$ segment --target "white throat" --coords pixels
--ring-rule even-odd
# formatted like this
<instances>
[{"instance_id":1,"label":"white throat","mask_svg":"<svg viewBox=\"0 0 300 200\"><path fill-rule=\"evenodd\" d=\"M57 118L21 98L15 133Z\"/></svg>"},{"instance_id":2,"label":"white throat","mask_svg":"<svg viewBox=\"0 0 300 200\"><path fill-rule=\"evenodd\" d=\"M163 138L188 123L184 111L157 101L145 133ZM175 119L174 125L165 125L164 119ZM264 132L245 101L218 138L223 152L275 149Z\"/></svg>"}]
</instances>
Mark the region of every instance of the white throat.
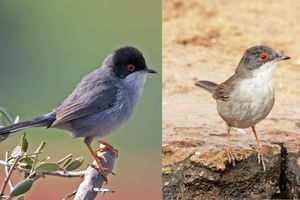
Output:
<instances>
[{"instance_id":1,"label":"white throat","mask_svg":"<svg viewBox=\"0 0 300 200\"><path fill-rule=\"evenodd\" d=\"M124 84L126 88L133 92L139 97L141 96L143 92L144 86L146 79L146 72L144 71L137 71L127 76L123 81Z\"/></svg>"},{"instance_id":2,"label":"white throat","mask_svg":"<svg viewBox=\"0 0 300 200\"><path fill-rule=\"evenodd\" d=\"M272 76L277 64L276 62L269 62L254 70L252 70L252 74L248 78L241 80L240 86L239 89L240 94L248 96L249 95L253 96L253 98L257 98L258 96L263 95L263 96L269 93L273 93L274 89L273 90L273 85Z\"/></svg>"},{"instance_id":3,"label":"white throat","mask_svg":"<svg viewBox=\"0 0 300 200\"><path fill-rule=\"evenodd\" d=\"M260 67L254 70L252 70L252 78L267 80L270 80L271 79L275 69L277 65L277 62L270 62L266 63Z\"/></svg>"}]
</instances>

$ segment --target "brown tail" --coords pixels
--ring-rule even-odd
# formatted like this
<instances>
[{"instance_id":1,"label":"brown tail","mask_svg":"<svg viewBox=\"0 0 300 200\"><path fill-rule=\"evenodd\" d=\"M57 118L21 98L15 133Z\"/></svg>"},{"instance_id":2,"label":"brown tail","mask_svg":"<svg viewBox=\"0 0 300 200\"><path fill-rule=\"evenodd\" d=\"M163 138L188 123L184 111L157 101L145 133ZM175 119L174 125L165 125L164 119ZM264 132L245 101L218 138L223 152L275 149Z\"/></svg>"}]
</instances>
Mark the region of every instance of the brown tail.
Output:
<instances>
[{"instance_id":1,"label":"brown tail","mask_svg":"<svg viewBox=\"0 0 300 200\"><path fill-rule=\"evenodd\" d=\"M200 81L196 82L196 85L210 92L211 93L212 93L214 88L218 86L219 85L213 82L207 81L200 80L202 81Z\"/></svg>"}]
</instances>

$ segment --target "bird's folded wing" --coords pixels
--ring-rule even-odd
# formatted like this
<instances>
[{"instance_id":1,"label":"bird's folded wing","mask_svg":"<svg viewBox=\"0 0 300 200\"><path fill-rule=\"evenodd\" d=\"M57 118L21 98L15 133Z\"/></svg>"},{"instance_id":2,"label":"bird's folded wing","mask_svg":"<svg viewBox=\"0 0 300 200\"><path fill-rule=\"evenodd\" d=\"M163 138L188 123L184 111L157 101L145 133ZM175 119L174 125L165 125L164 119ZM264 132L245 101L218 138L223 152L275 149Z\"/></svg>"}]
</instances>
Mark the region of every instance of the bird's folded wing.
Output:
<instances>
[{"instance_id":1,"label":"bird's folded wing","mask_svg":"<svg viewBox=\"0 0 300 200\"><path fill-rule=\"evenodd\" d=\"M56 126L62 123L66 122L86 116L97 112L101 112L111 107L115 104L118 92L118 88L113 86L105 85L106 84L91 89L83 92L74 90L72 94L56 109L56 119L51 126L52 127ZM87 89L89 88L84 88Z\"/></svg>"},{"instance_id":2,"label":"bird's folded wing","mask_svg":"<svg viewBox=\"0 0 300 200\"><path fill-rule=\"evenodd\" d=\"M213 91L213 98L217 100L227 101L229 97L232 90L233 90L234 82L235 78L234 80L233 76L231 77L221 84L216 87Z\"/></svg>"}]
</instances>

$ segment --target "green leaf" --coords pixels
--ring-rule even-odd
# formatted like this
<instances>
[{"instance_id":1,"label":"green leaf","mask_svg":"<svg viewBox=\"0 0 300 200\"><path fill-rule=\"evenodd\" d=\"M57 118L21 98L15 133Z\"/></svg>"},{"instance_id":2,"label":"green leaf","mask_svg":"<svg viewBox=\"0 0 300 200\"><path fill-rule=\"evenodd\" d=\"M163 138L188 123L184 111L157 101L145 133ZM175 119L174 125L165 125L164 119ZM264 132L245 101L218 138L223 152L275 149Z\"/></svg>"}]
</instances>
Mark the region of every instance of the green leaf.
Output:
<instances>
[{"instance_id":1,"label":"green leaf","mask_svg":"<svg viewBox=\"0 0 300 200\"><path fill-rule=\"evenodd\" d=\"M38 153L45 147L46 143L44 140L36 150L35 153Z\"/></svg>"},{"instance_id":2,"label":"green leaf","mask_svg":"<svg viewBox=\"0 0 300 200\"><path fill-rule=\"evenodd\" d=\"M22 137L21 142L22 151L25 152L27 151L28 147L28 142L26 138L26 133L24 133Z\"/></svg>"},{"instance_id":3,"label":"green leaf","mask_svg":"<svg viewBox=\"0 0 300 200\"><path fill-rule=\"evenodd\" d=\"M4 108L2 108L4 107L0 108L0 112L7 118L10 124L13 124L14 120L13 116Z\"/></svg>"},{"instance_id":4,"label":"green leaf","mask_svg":"<svg viewBox=\"0 0 300 200\"><path fill-rule=\"evenodd\" d=\"M18 196L23 194L30 190L31 186L32 188L33 180L31 179L26 179L22 181L17 184L10 193L9 196L12 197Z\"/></svg>"},{"instance_id":5,"label":"green leaf","mask_svg":"<svg viewBox=\"0 0 300 200\"><path fill-rule=\"evenodd\" d=\"M50 157L48 156L40 160L40 163L46 162L46 161L50 160Z\"/></svg>"},{"instance_id":6,"label":"green leaf","mask_svg":"<svg viewBox=\"0 0 300 200\"><path fill-rule=\"evenodd\" d=\"M29 166L19 165L18 168L19 169L23 172L28 173L30 173L32 168L33 167Z\"/></svg>"},{"instance_id":7,"label":"green leaf","mask_svg":"<svg viewBox=\"0 0 300 200\"><path fill-rule=\"evenodd\" d=\"M77 158L69 164L66 168L67 171L72 171L78 169L82 164L84 160L84 159L83 157L79 157Z\"/></svg>"},{"instance_id":8,"label":"green leaf","mask_svg":"<svg viewBox=\"0 0 300 200\"><path fill-rule=\"evenodd\" d=\"M14 124L19 122L20 121L20 117L19 116L15 116L17 117L14 119Z\"/></svg>"},{"instance_id":9,"label":"green leaf","mask_svg":"<svg viewBox=\"0 0 300 200\"><path fill-rule=\"evenodd\" d=\"M30 174L30 170L29 172L24 172L24 179L28 178Z\"/></svg>"},{"instance_id":10,"label":"green leaf","mask_svg":"<svg viewBox=\"0 0 300 200\"><path fill-rule=\"evenodd\" d=\"M59 165L56 163L44 162L46 163L43 163L37 166L35 169L36 174L41 174L47 172L51 172L59 170Z\"/></svg>"},{"instance_id":11,"label":"green leaf","mask_svg":"<svg viewBox=\"0 0 300 200\"><path fill-rule=\"evenodd\" d=\"M46 143L47 142L43 141L36 150L35 152L37 155L34 156L34 161L32 167L31 173L33 173L34 167L36 165L38 154L38 152L39 154L44 147L45 147Z\"/></svg>"},{"instance_id":12,"label":"green leaf","mask_svg":"<svg viewBox=\"0 0 300 200\"><path fill-rule=\"evenodd\" d=\"M17 200L24 200L24 196L20 196L15 199Z\"/></svg>"},{"instance_id":13,"label":"green leaf","mask_svg":"<svg viewBox=\"0 0 300 200\"><path fill-rule=\"evenodd\" d=\"M29 171L31 171L33 167L34 159L30 157L23 157L25 158L21 158L18 164L18 168L24 172L25 174L25 178L27 178L28 174L26 174L31 172Z\"/></svg>"},{"instance_id":14,"label":"green leaf","mask_svg":"<svg viewBox=\"0 0 300 200\"><path fill-rule=\"evenodd\" d=\"M69 157L64 163L63 167L65 167L71 162L72 158L73 157Z\"/></svg>"},{"instance_id":15,"label":"green leaf","mask_svg":"<svg viewBox=\"0 0 300 200\"><path fill-rule=\"evenodd\" d=\"M3 127L4 127L4 123L1 115L0 116L0 128Z\"/></svg>"},{"instance_id":16,"label":"green leaf","mask_svg":"<svg viewBox=\"0 0 300 200\"><path fill-rule=\"evenodd\" d=\"M21 158L19 161L20 164L24 164L25 166L25 164L31 166L33 165L34 159L31 157L23 157L25 158Z\"/></svg>"},{"instance_id":17,"label":"green leaf","mask_svg":"<svg viewBox=\"0 0 300 200\"><path fill-rule=\"evenodd\" d=\"M20 156L22 152L22 149L20 145L19 145L15 147L12 152L11 157L15 157L13 158Z\"/></svg>"}]
</instances>

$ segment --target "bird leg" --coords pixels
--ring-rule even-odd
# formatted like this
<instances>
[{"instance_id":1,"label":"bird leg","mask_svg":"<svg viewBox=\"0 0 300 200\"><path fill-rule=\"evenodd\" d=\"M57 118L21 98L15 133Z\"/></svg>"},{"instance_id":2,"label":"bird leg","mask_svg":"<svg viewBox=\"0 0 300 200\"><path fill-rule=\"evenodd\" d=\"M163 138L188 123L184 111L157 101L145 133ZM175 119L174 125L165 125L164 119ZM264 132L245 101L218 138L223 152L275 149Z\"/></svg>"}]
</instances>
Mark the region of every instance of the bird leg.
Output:
<instances>
[{"instance_id":1,"label":"bird leg","mask_svg":"<svg viewBox=\"0 0 300 200\"><path fill-rule=\"evenodd\" d=\"M99 143L105 145L101 147L101 146L96 149L96 152L102 152L108 150L112 151L117 158L118 156L118 150L116 149L110 144L104 141L101 140L97 142Z\"/></svg>"},{"instance_id":2,"label":"bird leg","mask_svg":"<svg viewBox=\"0 0 300 200\"><path fill-rule=\"evenodd\" d=\"M97 164L98 165L92 164L90 164L90 166L98 170L100 174L104 179L107 184L107 176L106 178L105 174L109 169L102 166L102 164L101 164L99 159L93 150L90 144L86 144L90 152Z\"/></svg>"},{"instance_id":3,"label":"bird leg","mask_svg":"<svg viewBox=\"0 0 300 200\"><path fill-rule=\"evenodd\" d=\"M256 149L258 153L258 161L259 165L261 163L263 167L263 170L266 171L265 161L267 162L269 161L265 158L264 154L264 150L262 146L261 145L259 140L254 126L252 127L251 127L256 139L256 141L258 148Z\"/></svg>"},{"instance_id":4,"label":"bird leg","mask_svg":"<svg viewBox=\"0 0 300 200\"><path fill-rule=\"evenodd\" d=\"M236 158L233 153L230 140L230 132L231 128L228 124L227 129L227 154L229 159L229 163L232 163L233 166L237 165L235 164Z\"/></svg>"}]
</instances>

